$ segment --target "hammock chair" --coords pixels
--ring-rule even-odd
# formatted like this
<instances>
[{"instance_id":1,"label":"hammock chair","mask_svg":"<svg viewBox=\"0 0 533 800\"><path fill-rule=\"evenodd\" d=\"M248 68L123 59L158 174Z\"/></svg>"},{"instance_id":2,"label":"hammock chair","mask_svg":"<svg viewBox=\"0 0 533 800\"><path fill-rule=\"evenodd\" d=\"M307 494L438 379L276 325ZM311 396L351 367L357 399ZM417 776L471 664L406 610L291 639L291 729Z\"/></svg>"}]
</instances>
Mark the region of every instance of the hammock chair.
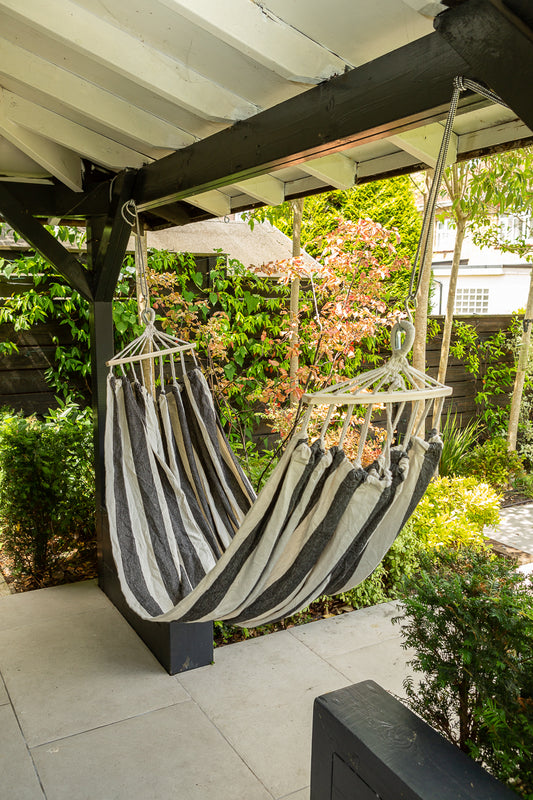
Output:
<instances>
[{"instance_id":1,"label":"hammock chair","mask_svg":"<svg viewBox=\"0 0 533 800\"><path fill-rule=\"evenodd\" d=\"M128 605L145 620L192 622L219 620L246 627L266 624L296 613L321 594L335 594L355 587L376 568L418 503L438 465L442 444L436 429L423 439L426 417L434 405L437 421L445 398L452 390L409 365L407 357L415 335L410 320L400 320L392 330L392 357L384 366L302 398L305 412L272 473L257 497L230 447L218 419L210 390L194 355L194 345L156 331L154 311L146 311L144 333L109 362L105 443L106 499L112 546L122 590ZM368 468L361 465L364 445L376 415L385 420L385 438L382 453ZM430 199L412 275L407 309L415 297L414 278L417 263L423 262L438 186ZM361 407L366 409L360 426L358 452L353 464L341 448L353 419L361 417ZM457 80L437 168L442 172L459 92L469 87ZM328 409L320 436L311 442L306 432L315 407L325 405ZM324 439L336 411L342 409L346 415L336 445L326 450ZM394 441L401 420L405 426L400 440Z\"/></svg>"}]
</instances>

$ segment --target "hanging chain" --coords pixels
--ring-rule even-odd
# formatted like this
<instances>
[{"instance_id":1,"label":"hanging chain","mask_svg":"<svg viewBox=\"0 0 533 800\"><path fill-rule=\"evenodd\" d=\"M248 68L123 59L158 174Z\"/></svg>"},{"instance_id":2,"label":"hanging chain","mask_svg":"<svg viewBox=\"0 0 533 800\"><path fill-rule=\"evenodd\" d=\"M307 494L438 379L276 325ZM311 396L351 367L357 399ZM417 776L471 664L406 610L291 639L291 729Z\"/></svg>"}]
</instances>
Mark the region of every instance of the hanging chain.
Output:
<instances>
[{"instance_id":1,"label":"hanging chain","mask_svg":"<svg viewBox=\"0 0 533 800\"><path fill-rule=\"evenodd\" d=\"M128 200L122 207L121 212L123 219L135 229L136 249L136 256L139 267L139 278L140 290L145 302L145 307L141 314L142 321L147 325L153 323L155 316L154 312L150 305L150 300L147 270L142 243L143 231L141 225L140 218L134 200Z\"/></svg>"},{"instance_id":2,"label":"hanging chain","mask_svg":"<svg viewBox=\"0 0 533 800\"><path fill-rule=\"evenodd\" d=\"M416 300L421 281L429 243L429 238L433 231L438 195L440 188L450 142L460 94L466 90L470 90L486 98L503 106L508 107L498 96L489 89L467 78L456 76L453 82L454 87L447 118L444 128L442 140L436 164L433 178L423 219L421 233L413 263L409 285L409 292L405 304L405 308L408 318L412 322L411 307L416 308Z\"/></svg>"}]
</instances>

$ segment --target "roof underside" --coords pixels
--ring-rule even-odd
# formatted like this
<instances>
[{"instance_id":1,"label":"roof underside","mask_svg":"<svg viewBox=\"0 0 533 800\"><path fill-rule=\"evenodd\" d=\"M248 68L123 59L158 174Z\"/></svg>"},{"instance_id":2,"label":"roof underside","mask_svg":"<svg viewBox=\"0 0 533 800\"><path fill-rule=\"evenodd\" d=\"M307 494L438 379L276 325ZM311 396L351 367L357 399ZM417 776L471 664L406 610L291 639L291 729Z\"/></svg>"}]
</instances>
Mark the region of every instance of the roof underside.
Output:
<instances>
[{"instance_id":1,"label":"roof underside","mask_svg":"<svg viewBox=\"0 0 533 800\"><path fill-rule=\"evenodd\" d=\"M486 79L443 35L434 32L435 15L454 15L462 9L493 9L490 0L469 0L456 10L425 0L213 0L41 0L0 0L0 185L20 198L33 198L35 215L83 218L88 212L82 200L123 170L135 170L135 197L151 227L194 221L332 188L350 188L354 183L413 170L435 162L452 75L458 70L475 79ZM513 111L471 95L463 98L454 129L452 154L460 158L531 141L531 120L510 102ZM390 119L379 125L372 115L378 106L391 107ZM527 4L522 0L509 0L511 18ZM393 106L403 107L412 96L414 105L401 115ZM314 97L320 121L314 126Z\"/></svg>"}]
</instances>

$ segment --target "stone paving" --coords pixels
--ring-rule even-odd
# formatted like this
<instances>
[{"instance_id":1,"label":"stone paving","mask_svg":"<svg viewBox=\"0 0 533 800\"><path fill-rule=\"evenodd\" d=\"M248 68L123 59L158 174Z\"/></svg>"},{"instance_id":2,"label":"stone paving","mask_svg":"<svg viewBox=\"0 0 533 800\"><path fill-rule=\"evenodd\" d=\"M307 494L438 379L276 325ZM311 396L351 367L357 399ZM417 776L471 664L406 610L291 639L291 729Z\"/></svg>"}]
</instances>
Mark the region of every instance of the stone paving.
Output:
<instances>
[{"instance_id":1,"label":"stone paving","mask_svg":"<svg viewBox=\"0 0 533 800\"><path fill-rule=\"evenodd\" d=\"M503 508L500 512L500 522L498 526L486 527L485 534L490 538L512 549L533 557L533 503L519 505ZM522 559L526 561L530 559Z\"/></svg>"},{"instance_id":2,"label":"stone paving","mask_svg":"<svg viewBox=\"0 0 533 800\"><path fill-rule=\"evenodd\" d=\"M0 597L0 797L13 800L308 800L313 700L319 695L370 678L401 697L409 654L402 649L398 626L391 624L397 609L392 602L217 649L214 665L171 678L92 581ZM502 525L486 534L514 548L533 555L533 504L502 510Z\"/></svg>"},{"instance_id":3,"label":"stone paving","mask_svg":"<svg viewBox=\"0 0 533 800\"><path fill-rule=\"evenodd\" d=\"M214 665L173 677L169 676L93 582L84 582L0 598L0 797L11 800L207 800L308 800L313 701L317 696L371 677L392 692L401 694L408 655L401 647L398 626L392 626L395 604L385 604L217 649Z\"/></svg>"}]
</instances>

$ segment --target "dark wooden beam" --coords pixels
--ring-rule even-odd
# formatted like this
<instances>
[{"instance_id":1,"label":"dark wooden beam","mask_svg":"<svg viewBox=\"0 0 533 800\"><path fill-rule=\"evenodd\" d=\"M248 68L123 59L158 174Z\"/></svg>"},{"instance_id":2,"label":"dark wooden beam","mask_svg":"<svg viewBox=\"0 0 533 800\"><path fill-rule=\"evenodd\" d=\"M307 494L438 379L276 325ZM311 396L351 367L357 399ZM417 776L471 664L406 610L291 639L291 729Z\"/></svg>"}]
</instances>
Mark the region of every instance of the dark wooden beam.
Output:
<instances>
[{"instance_id":1,"label":"dark wooden beam","mask_svg":"<svg viewBox=\"0 0 533 800\"><path fill-rule=\"evenodd\" d=\"M94 291L95 301L108 301L112 300L131 232L131 224L122 214L123 205L132 198L132 192L137 172L133 170L126 170L119 175L112 185L109 211L104 219L104 223L98 232L98 242L93 241L91 249Z\"/></svg>"},{"instance_id":2,"label":"dark wooden beam","mask_svg":"<svg viewBox=\"0 0 533 800\"><path fill-rule=\"evenodd\" d=\"M109 189L110 181L95 185L85 192L75 192L60 184L42 185L23 183L9 182L9 193L23 205L31 215L41 218L53 218L68 222L84 221L88 216L106 215L109 204Z\"/></svg>"},{"instance_id":3,"label":"dark wooden beam","mask_svg":"<svg viewBox=\"0 0 533 800\"><path fill-rule=\"evenodd\" d=\"M533 103L531 89L533 82L533 32L528 25L499 0L470 0L452 11L441 14L435 20L436 32L469 64L468 75L484 82L504 100L529 128L533 130ZM518 12L522 6L518 3L514 6Z\"/></svg>"},{"instance_id":4,"label":"dark wooden beam","mask_svg":"<svg viewBox=\"0 0 533 800\"><path fill-rule=\"evenodd\" d=\"M179 200L198 192L221 187L233 182L299 163L310 158L402 132L410 127L429 123L443 116L451 98L453 76L468 72L468 64L442 37L432 34L320 85L257 115L140 169L135 194L135 201L144 208L152 208Z\"/></svg>"},{"instance_id":5,"label":"dark wooden beam","mask_svg":"<svg viewBox=\"0 0 533 800\"><path fill-rule=\"evenodd\" d=\"M85 269L81 262L35 219L7 188L5 184L0 182L0 214L35 250L41 254L68 283L71 287L77 291L86 299L91 300L93 295L89 272Z\"/></svg>"}]
</instances>

